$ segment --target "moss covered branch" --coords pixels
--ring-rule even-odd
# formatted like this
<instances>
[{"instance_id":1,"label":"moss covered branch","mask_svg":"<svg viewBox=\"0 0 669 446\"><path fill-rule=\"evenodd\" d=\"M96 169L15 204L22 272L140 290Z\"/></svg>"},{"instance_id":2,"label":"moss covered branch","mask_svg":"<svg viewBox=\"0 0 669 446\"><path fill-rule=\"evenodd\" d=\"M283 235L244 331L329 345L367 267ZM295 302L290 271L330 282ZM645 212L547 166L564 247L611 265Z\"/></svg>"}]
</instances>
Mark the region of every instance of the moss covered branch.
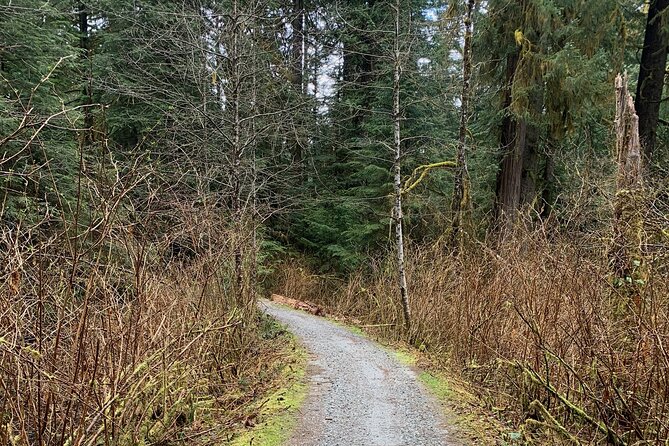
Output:
<instances>
[{"instance_id":1,"label":"moss covered branch","mask_svg":"<svg viewBox=\"0 0 669 446\"><path fill-rule=\"evenodd\" d=\"M414 169L410 177L405 181L404 186L402 190L402 195L411 191L422 182L427 175L432 169L439 168L456 168L456 162L452 161L441 161L443 162L438 162L419 166Z\"/></svg>"},{"instance_id":2,"label":"moss covered branch","mask_svg":"<svg viewBox=\"0 0 669 446\"><path fill-rule=\"evenodd\" d=\"M547 390L551 394L557 398L569 412L585 421L606 436L607 440L612 444L616 446L626 446L626 443L621 439L619 435L603 422L597 420L582 409L570 401L549 383L545 381L533 370L517 362L512 362L513 366L521 370L531 381Z\"/></svg>"},{"instance_id":3,"label":"moss covered branch","mask_svg":"<svg viewBox=\"0 0 669 446\"><path fill-rule=\"evenodd\" d=\"M580 446L581 444L577 438L567 431L565 427L560 424L558 420L554 417L542 403L537 400L534 400L529 407L544 419L544 423L536 420L528 419L525 423L525 425L534 427L547 428L556 432L563 436L569 443L575 446Z\"/></svg>"}]
</instances>

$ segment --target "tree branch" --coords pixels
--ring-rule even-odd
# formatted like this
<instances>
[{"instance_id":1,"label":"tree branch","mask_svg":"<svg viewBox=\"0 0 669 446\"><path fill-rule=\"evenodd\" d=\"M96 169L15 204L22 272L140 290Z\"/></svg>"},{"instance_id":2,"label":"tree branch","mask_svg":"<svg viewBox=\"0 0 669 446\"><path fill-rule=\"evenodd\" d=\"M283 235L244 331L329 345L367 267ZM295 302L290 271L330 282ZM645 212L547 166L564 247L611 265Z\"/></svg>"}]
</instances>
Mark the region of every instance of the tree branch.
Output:
<instances>
[{"instance_id":1,"label":"tree branch","mask_svg":"<svg viewBox=\"0 0 669 446\"><path fill-rule=\"evenodd\" d=\"M426 177L430 170L437 168L456 168L456 162L452 161L443 161L430 164L418 166L419 167L415 168L411 175L405 182L404 187L402 190L402 194L408 193L421 183L425 177ZM417 179L413 179L418 175L418 171L420 174Z\"/></svg>"}]
</instances>

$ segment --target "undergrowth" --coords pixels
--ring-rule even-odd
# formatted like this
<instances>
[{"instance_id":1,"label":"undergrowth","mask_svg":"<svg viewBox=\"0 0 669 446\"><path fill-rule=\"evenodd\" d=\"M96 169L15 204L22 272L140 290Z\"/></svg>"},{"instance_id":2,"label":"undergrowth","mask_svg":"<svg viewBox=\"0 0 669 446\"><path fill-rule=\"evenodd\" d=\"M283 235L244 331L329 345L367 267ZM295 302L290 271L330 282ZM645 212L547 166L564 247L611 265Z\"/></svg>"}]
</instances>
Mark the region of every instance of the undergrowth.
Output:
<instances>
[{"instance_id":1,"label":"undergrowth","mask_svg":"<svg viewBox=\"0 0 669 446\"><path fill-rule=\"evenodd\" d=\"M288 332L284 331L283 327L270 317L264 316L264 326L261 330L264 339L271 341L272 349L280 355L280 360L275 361L276 366L272 379L266 381L267 388L262 398L257 400L247 408L248 414L244 424L245 429L240 431L230 444L233 446L246 446L250 445L277 446L283 444L289 437L297 420L298 412L307 394L307 385L304 379L307 359L306 352L297 342L293 335Z\"/></svg>"},{"instance_id":2,"label":"undergrowth","mask_svg":"<svg viewBox=\"0 0 669 446\"><path fill-rule=\"evenodd\" d=\"M187 205L169 207L169 230L156 230L161 217L153 212L145 220L129 224L125 218L90 224L80 233L73 233L76 224L57 231L39 226L3 225L0 233L0 445L123 445L192 444L216 431L224 439L247 420L249 404L271 390L284 356L275 344L282 332L259 318L255 307L252 268L245 268L241 284L236 280L233 260L238 246L244 246L244 264L253 262L254 250L239 228L235 230L214 211Z\"/></svg>"}]
</instances>

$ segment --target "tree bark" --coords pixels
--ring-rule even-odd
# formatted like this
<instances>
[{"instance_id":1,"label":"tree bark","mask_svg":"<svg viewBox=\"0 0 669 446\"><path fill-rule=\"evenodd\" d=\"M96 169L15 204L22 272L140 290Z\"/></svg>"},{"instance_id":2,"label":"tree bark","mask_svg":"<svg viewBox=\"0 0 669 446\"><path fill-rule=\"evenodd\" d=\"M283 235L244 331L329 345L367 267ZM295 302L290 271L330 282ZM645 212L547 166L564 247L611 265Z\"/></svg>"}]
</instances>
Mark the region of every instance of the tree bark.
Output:
<instances>
[{"instance_id":1,"label":"tree bark","mask_svg":"<svg viewBox=\"0 0 669 446\"><path fill-rule=\"evenodd\" d=\"M506 66L506 85L504 93L503 106L505 113L501 128L500 143L502 154L502 159L496 182L496 193L495 214L496 220L502 220L509 211L516 208L519 203L521 159L516 153L518 144L516 143L518 126L509 109L512 99L512 87L519 54L513 53L507 57Z\"/></svg>"},{"instance_id":2,"label":"tree bark","mask_svg":"<svg viewBox=\"0 0 669 446\"><path fill-rule=\"evenodd\" d=\"M538 200L540 199L539 186L542 185L542 173L539 168L540 160L540 155L538 151L539 133L536 126L526 122L525 128L524 145L522 153L522 163L521 182L519 204L519 208L530 206L538 210ZM533 107L532 112L540 115L541 111L542 101L533 100L529 105Z\"/></svg>"},{"instance_id":3,"label":"tree bark","mask_svg":"<svg viewBox=\"0 0 669 446\"><path fill-rule=\"evenodd\" d=\"M646 164L649 165L655 148L660 108L662 97L667 60L667 51L669 47L669 37L664 29L667 20L663 16L669 6L669 0L651 0L646 23L644 42L641 58L639 75L637 84L635 108L639 118L639 129L640 139Z\"/></svg>"},{"instance_id":4,"label":"tree bark","mask_svg":"<svg viewBox=\"0 0 669 446\"><path fill-rule=\"evenodd\" d=\"M615 82L616 92L616 112L615 125L618 168L617 187L618 191L639 188L641 183L641 148L639 130L639 123L640 119L636 113L634 104L627 90L627 76L618 75Z\"/></svg>"},{"instance_id":5,"label":"tree bark","mask_svg":"<svg viewBox=\"0 0 669 446\"><path fill-rule=\"evenodd\" d=\"M305 42L304 29L305 10L304 9L304 0L293 0L292 7L291 32L291 56L292 62L291 67L292 71L291 78L294 91L297 96L297 100L302 100L301 95L305 94L304 46ZM290 149L293 162L296 164L297 169L301 172L301 165L304 155L304 149L299 130L301 126L300 115L294 117L293 124L294 128L290 129L292 136L290 143Z\"/></svg>"},{"instance_id":6,"label":"tree bark","mask_svg":"<svg viewBox=\"0 0 669 446\"><path fill-rule=\"evenodd\" d=\"M394 58L393 81L393 119L394 141L394 162L393 166L394 176L394 185L395 199L393 216L395 224L395 232L398 269L397 271L400 291L400 295L404 319L407 330L411 329L411 316L408 290L405 267L403 228L402 190L401 177L401 129L400 94L401 67L400 52L400 0L397 0L395 14Z\"/></svg>"},{"instance_id":7,"label":"tree bark","mask_svg":"<svg viewBox=\"0 0 669 446\"><path fill-rule=\"evenodd\" d=\"M232 78L228 81L231 86L231 91L229 95L233 117L232 141L230 157L231 161L232 197L232 211L234 222L237 227L237 231L241 231L243 224L243 218L241 180L242 136L241 109L241 87L242 77L240 71L240 14L238 10L238 2L234 0L232 13L233 25L233 34L228 57L230 58ZM244 295L243 244L241 237L236 237L234 252L234 262L236 293L236 297L239 304L244 307Z\"/></svg>"},{"instance_id":8,"label":"tree bark","mask_svg":"<svg viewBox=\"0 0 669 446\"><path fill-rule=\"evenodd\" d=\"M618 168L616 194L614 206L613 244L609 256L615 276L624 281L630 280L633 288L641 267L642 251L643 218L641 210L642 196L642 158L639 134L639 119L635 112L633 101L627 90L627 76L618 75L615 80L616 98L616 110L615 125L617 160Z\"/></svg>"},{"instance_id":9,"label":"tree bark","mask_svg":"<svg viewBox=\"0 0 669 446\"><path fill-rule=\"evenodd\" d=\"M500 140L501 152L500 169L497 174L496 189L496 200L494 210L495 219L501 231L505 231L515 222L519 209L525 205L534 205L539 198L537 179L541 174L538 170L539 160L538 145L539 137L538 128L523 118L517 118L512 114L511 107L513 100L513 87L520 56L519 52L515 52L507 57L506 87L504 92L503 107L505 114L503 119ZM535 114L541 113L543 103L539 95L528 104L529 110ZM537 78L534 82L540 82Z\"/></svg>"},{"instance_id":10,"label":"tree bark","mask_svg":"<svg viewBox=\"0 0 669 446\"><path fill-rule=\"evenodd\" d=\"M251 248L252 252L250 277L249 278L250 287L249 291L250 295L250 301L254 303L258 300L256 291L258 282L258 217L258 177L257 154L257 144L252 144L251 149L251 212L250 221L252 233L252 244ZM258 84L256 74L254 70L252 77L251 103L252 113L254 116L259 114L257 99L257 94ZM256 135L256 124L255 119L251 119L250 130L251 135ZM256 41L256 27L255 26L252 31L254 45ZM251 52L255 58L257 51Z\"/></svg>"},{"instance_id":11,"label":"tree bark","mask_svg":"<svg viewBox=\"0 0 669 446\"><path fill-rule=\"evenodd\" d=\"M503 107L505 114L502 123L500 142L502 156L496 182L496 199L494 212L495 218L499 225L504 227L513 222L515 215L520 203L522 171L523 167L523 155L525 150L526 128L524 121L518 122L511 113L510 108L512 101L512 91L515 74L520 55L517 51L507 57L506 66L506 85L503 100Z\"/></svg>"},{"instance_id":12,"label":"tree bark","mask_svg":"<svg viewBox=\"0 0 669 446\"><path fill-rule=\"evenodd\" d=\"M304 0L293 0L291 25L292 33L291 39L292 65L292 82L296 91L303 93L304 81L304 19L305 15L304 6Z\"/></svg>"}]
</instances>

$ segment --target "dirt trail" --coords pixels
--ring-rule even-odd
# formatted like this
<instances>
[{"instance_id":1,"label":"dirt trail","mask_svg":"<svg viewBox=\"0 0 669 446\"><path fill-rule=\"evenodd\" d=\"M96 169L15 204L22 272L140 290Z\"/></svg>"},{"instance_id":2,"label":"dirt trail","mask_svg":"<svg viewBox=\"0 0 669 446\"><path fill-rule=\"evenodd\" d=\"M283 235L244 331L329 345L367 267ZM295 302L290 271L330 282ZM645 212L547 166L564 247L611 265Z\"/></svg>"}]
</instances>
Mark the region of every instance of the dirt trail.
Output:
<instances>
[{"instance_id":1,"label":"dirt trail","mask_svg":"<svg viewBox=\"0 0 669 446\"><path fill-rule=\"evenodd\" d=\"M393 356L373 342L327 320L269 302L264 300L260 305L268 313L286 325L299 338L309 351L311 357L308 370L310 393L302 410L298 425L288 444L294 446L448 446L458 444L450 439L437 403L423 388L413 370L397 361Z\"/></svg>"}]
</instances>

